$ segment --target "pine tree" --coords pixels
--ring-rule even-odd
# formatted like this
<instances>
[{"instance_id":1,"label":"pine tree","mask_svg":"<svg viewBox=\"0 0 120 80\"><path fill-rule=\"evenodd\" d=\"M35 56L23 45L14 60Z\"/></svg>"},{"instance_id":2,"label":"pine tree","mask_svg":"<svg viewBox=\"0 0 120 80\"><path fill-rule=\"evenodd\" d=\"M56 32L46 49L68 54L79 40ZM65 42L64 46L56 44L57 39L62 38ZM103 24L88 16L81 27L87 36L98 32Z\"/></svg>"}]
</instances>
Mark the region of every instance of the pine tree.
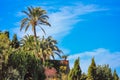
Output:
<instances>
[{"instance_id":1,"label":"pine tree","mask_svg":"<svg viewBox=\"0 0 120 80\"><path fill-rule=\"evenodd\" d=\"M86 80L87 79L87 75L84 73L82 73L81 76L80 80Z\"/></svg>"},{"instance_id":2,"label":"pine tree","mask_svg":"<svg viewBox=\"0 0 120 80\"><path fill-rule=\"evenodd\" d=\"M12 47L14 48L18 48L19 46L19 42L17 38L17 36L18 35L14 34L11 44Z\"/></svg>"},{"instance_id":3,"label":"pine tree","mask_svg":"<svg viewBox=\"0 0 120 80\"><path fill-rule=\"evenodd\" d=\"M68 80L80 80L81 74L81 70L79 62L79 58L75 60L74 65L74 66L71 70L68 76Z\"/></svg>"},{"instance_id":4,"label":"pine tree","mask_svg":"<svg viewBox=\"0 0 120 80\"><path fill-rule=\"evenodd\" d=\"M96 80L96 64L94 60L94 58L92 58L92 62L88 69L88 75L86 76L88 76L87 80Z\"/></svg>"},{"instance_id":5,"label":"pine tree","mask_svg":"<svg viewBox=\"0 0 120 80\"><path fill-rule=\"evenodd\" d=\"M8 38L9 38L9 32L7 31L3 32L5 33Z\"/></svg>"},{"instance_id":6,"label":"pine tree","mask_svg":"<svg viewBox=\"0 0 120 80\"><path fill-rule=\"evenodd\" d=\"M116 72L116 70L114 70L113 76L113 80L119 80L119 78Z\"/></svg>"}]
</instances>

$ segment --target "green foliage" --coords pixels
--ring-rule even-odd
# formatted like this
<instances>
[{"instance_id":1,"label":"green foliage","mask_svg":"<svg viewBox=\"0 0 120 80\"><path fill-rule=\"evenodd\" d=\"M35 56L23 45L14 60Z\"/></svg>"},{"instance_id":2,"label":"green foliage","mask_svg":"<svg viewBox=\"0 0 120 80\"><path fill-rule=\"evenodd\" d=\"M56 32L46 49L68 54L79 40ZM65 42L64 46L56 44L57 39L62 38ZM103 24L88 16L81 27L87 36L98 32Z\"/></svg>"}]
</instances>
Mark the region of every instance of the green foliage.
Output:
<instances>
[{"instance_id":1,"label":"green foliage","mask_svg":"<svg viewBox=\"0 0 120 80\"><path fill-rule=\"evenodd\" d=\"M81 71L79 63L79 59L80 58L76 59L74 63L74 67L70 70L70 72L68 76L68 80L80 80L81 75Z\"/></svg>"},{"instance_id":2,"label":"green foliage","mask_svg":"<svg viewBox=\"0 0 120 80\"><path fill-rule=\"evenodd\" d=\"M80 80L86 80L87 79L87 75L84 73L82 74L81 75Z\"/></svg>"},{"instance_id":3,"label":"green foliage","mask_svg":"<svg viewBox=\"0 0 120 80\"><path fill-rule=\"evenodd\" d=\"M19 42L17 38L17 36L18 35L14 34L11 44L12 48L18 48L19 46Z\"/></svg>"},{"instance_id":4,"label":"green foliage","mask_svg":"<svg viewBox=\"0 0 120 80\"><path fill-rule=\"evenodd\" d=\"M20 42L24 51L30 52L33 51L31 52L35 51L36 47L34 45L34 36L30 35L25 35ZM37 43L39 41L37 37Z\"/></svg>"},{"instance_id":5,"label":"green foliage","mask_svg":"<svg viewBox=\"0 0 120 80\"><path fill-rule=\"evenodd\" d=\"M42 64L46 67L50 68L54 66L54 64L46 60L44 64Z\"/></svg>"},{"instance_id":6,"label":"green foliage","mask_svg":"<svg viewBox=\"0 0 120 80\"><path fill-rule=\"evenodd\" d=\"M10 49L10 45L9 47L10 43L9 36L9 32L5 31L7 32L0 32L0 58L1 56L0 61L0 76L3 76L1 77L0 77L2 80L4 76L7 76L5 75L9 72L5 70L9 67L7 65L8 61L8 57L11 50Z\"/></svg>"},{"instance_id":7,"label":"green foliage","mask_svg":"<svg viewBox=\"0 0 120 80\"><path fill-rule=\"evenodd\" d=\"M60 57L61 57L60 54L62 51L55 45L57 45L57 41L55 40L50 36L46 38L42 37L41 39L37 38L37 46L34 46L34 36L30 35L28 35L24 36L25 37L21 40L21 44L24 50L28 52L34 52L35 54L36 55L41 59L44 61L46 60L50 60L50 57L53 57L54 60L54 55L56 54ZM36 52L37 49L37 54Z\"/></svg>"},{"instance_id":8,"label":"green foliage","mask_svg":"<svg viewBox=\"0 0 120 80\"><path fill-rule=\"evenodd\" d=\"M13 69L17 69L21 77L21 79L23 79L26 73L28 72L33 76L31 77L35 80L39 80L39 78L43 78L41 79L44 80L45 76L43 73L44 73L44 69L41 64L39 59L36 58L33 53L28 53L21 50L17 51L16 51L12 53L11 54L9 57L9 61L8 59L9 64L8 65L13 67ZM43 77L38 77L41 76Z\"/></svg>"},{"instance_id":9,"label":"green foliage","mask_svg":"<svg viewBox=\"0 0 120 80\"><path fill-rule=\"evenodd\" d=\"M97 75L96 79L99 80L103 79L104 80L113 80L111 68L110 69L109 65L102 65L104 66L99 65L98 64L97 69L96 71Z\"/></svg>"},{"instance_id":10,"label":"green foliage","mask_svg":"<svg viewBox=\"0 0 120 80\"><path fill-rule=\"evenodd\" d=\"M51 62L50 58L53 57L51 58L55 59L54 56L56 54L61 58L60 52L61 53L62 51L58 48L57 43L57 41L55 40L50 36L46 38L42 37L40 40L36 33L36 28L38 25L45 34L47 34L46 33L42 27L41 25L44 25L51 26L47 19L50 18L46 15L46 11L39 7L28 7L28 11L22 11L28 16L21 20L21 25L20 30L22 30L25 26L25 32L27 31L29 27L32 27L32 30L34 34L34 36L31 35L27 35L22 39L20 43L19 42L15 33L11 42L10 41L9 36L9 32L8 31L2 32L0 30L0 80L45 80L44 67L54 67L57 71L60 77L60 80L67 80L68 77L68 80L120 80L117 73L115 69L113 75L112 74L111 68L107 65L102 66L100 65L96 66L96 64L94 60L94 58L92 58L92 60L91 64L88 69L88 73L87 75L83 73L82 75L81 72L82 72L81 70L79 62L79 58L75 60L74 65L74 67L70 70L69 74L67 74L68 62L66 66L66 64L61 65L61 61L57 60L54 60ZM68 56L69 55L65 55L61 57L65 59L65 62ZM21 42L21 46L20 44Z\"/></svg>"},{"instance_id":11,"label":"green foliage","mask_svg":"<svg viewBox=\"0 0 120 80\"><path fill-rule=\"evenodd\" d=\"M19 45L17 38L17 37L15 34L12 41L12 47L10 47L10 41L6 34L0 34L0 40L1 40L0 42L1 46L0 44L1 53L0 53L3 58L1 58L3 62L2 65L2 72L0 69L0 77L2 74L1 80L12 78L12 79L15 78L13 79L17 78L15 76L17 75L14 75L14 77L10 75L12 74L12 75L14 74L14 70L16 70L17 71L19 75L19 79L23 80L24 77L27 72L28 72L33 76L31 77L35 80L43 80L45 79L44 70L44 69L41 63L39 62L41 62L40 59L36 58L34 54L31 50L29 51L28 52L25 48L24 50L24 45L22 45L22 46L18 48L18 43ZM29 44L31 43L30 41ZM28 47L27 45L26 48ZM14 49L17 48L19 49ZM1 67L1 63L0 65Z\"/></svg>"},{"instance_id":12,"label":"green foliage","mask_svg":"<svg viewBox=\"0 0 120 80\"><path fill-rule=\"evenodd\" d=\"M36 43L37 39L36 28L38 25L44 33L45 33L44 29L40 26L43 25L51 26L48 22L48 20L47 22L48 16L46 15L46 11L39 7L34 7L36 8L32 7L28 7L28 11L23 11L23 13L24 13L28 16L24 18L21 20L21 25L20 30L22 30L25 26L25 33L31 25L32 29L32 30L34 34L34 41L36 44L37 46L37 41Z\"/></svg>"},{"instance_id":13,"label":"green foliage","mask_svg":"<svg viewBox=\"0 0 120 80\"><path fill-rule=\"evenodd\" d=\"M54 56L55 54L59 56L61 59L60 53L62 52L57 46L57 41L55 40L50 36L45 39L44 36L40 41L40 45L39 43L40 46L39 51L40 57L41 55L44 60L49 60L51 56L54 60L55 59Z\"/></svg>"},{"instance_id":14,"label":"green foliage","mask_svg":"<svg viewBox=\"0 0 120 80\"><path fill-rule=\"evenodd\" d=\"M113 77L114 80L119 80L119 78L116 72L116 70L114 70Z\"/></svg>"},{"instance_id":15,"label":"green foliage","mask_svg":"<svg viewBox=\"0 0 120 80\"><path fill-rule=\"evenodd\" d=\"M67 78L67 74L63 73L61 75L61 80L69 80Z\"/></svg>"},{"instance_id":16,"label":"green foliage","mask_svg":"<svg viewBox=\"0 0 120 80\"><path fill-rule=\"evenodd\" d=\"M8 37L5 33L0 33L0 53L2 53L2 51L9 48L9 45L10 41Z\"/></svg>"},{"instance_id":17,"label":"green foliage","mask_svg":"<svg viewBox=\"0 0 120 80\"><path fill-rule=\"evenodd\" d=\"M9 39L9 33L10 32L6 31L4 33Z\"/></svg>"},{"instance_id":18,"label":"green foliage","mask_svg":"<svg viewBox=\"0 0 120 80\"><path fill-rule=\"evenodd\" d=\"M91 64L88 69L88 75L87 80L96 80L96 64L93 57L92 60Z\"/></svg>"}]
</instances>

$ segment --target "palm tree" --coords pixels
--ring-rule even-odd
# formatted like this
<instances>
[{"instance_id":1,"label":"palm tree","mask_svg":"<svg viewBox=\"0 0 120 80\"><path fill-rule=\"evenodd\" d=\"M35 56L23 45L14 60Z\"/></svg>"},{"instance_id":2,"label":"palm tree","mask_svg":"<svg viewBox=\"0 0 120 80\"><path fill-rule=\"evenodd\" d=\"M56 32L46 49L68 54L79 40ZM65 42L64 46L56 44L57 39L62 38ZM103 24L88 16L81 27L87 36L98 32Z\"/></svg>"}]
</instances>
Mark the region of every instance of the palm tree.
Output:
<instances>
[{"instance_id":1,"label":"palm tree","mask_svg":"<svg viewBox=\"0 0 120 80\"><path fill-rule=\"evenodd\" d=\"M34 54L37 56L35 57L38 57L44 61L50 59L51 56L54 60L54 55L56 54L61 58L60 52L61 53L63 52L58 48L56 44L57 44L57 41L55 40L50 36L47 38L42 37L42 39L39 39L39 37L37 37L37 46L34 46L34 36L30 35L26 35L21 41L22 48L26 51L28 52L32 52L35 53L35 49L37 48L38 50L38 54Z\"/></svg>"},{"instance_id":2,"label":"palm tree","mask_svg":"<svg viewBox=\"0 0 120 80\"><path fill-rule=\"evenodd\" d=\"M57 55L61 58L60 52L61 53L63 52L56 46L57 42L58 41L54 40L50 35L49 37L45 39L44 36L41 42L40 46L42 49L43 55L45 59L50 59L51 56L54 60L54 55L56 54Z\"/></svg>"},{"instance_id":3,"label":"palm tree","mask_svg":"<svg viewBox=\"0 0 120 80\"><path fill-rule=\"evenodd\" d=\"M61 58L60 52L61 53L63 52L56 46L57 42L57 41L53 39L52 38L50 35L48 38L41 37L43 38L39 40L41 41L37 43L40 45L36 47L38 47L38 56L42 59L43 63L45 60L50 60L50 56L51 57L54 59L55 59L54 56L55 54L59 56Z\"/></svg>"},{"instance_id":4,"label":"palm tree","mask_svg":"<svg viewBox=\"0 0 120 80\"><path fill-rule=\"evenodd\" d=\"M46 15L46 11L39 7L34 7L36 8L32 7L28 7L28 13L27 11L23 11L23 13L24 13L28 16L24 18L21 20L21 26L20 30L24 29L22 28L25 27L25 33L31 25L32 29L32 32L33 30L34 36L35 44L37 44L36 40L37 42L36 26L39 26L44 33L46 34L44 30L41 26L42 25L44 25L51 26L48 21L47 22L48 16Z\"/></svg>"},{"instance_id":5,"label":"palm tree","mask_svg":"<svg viewBox=\"0 0 120 80\"><path fill-rule=\"evenodd\" d=\"M34 36L30 35L25 35L21 41L22 42L20 42L22 46L25 51L30 51L35 50L34 43Z\"/></svg>"}]
</instances>

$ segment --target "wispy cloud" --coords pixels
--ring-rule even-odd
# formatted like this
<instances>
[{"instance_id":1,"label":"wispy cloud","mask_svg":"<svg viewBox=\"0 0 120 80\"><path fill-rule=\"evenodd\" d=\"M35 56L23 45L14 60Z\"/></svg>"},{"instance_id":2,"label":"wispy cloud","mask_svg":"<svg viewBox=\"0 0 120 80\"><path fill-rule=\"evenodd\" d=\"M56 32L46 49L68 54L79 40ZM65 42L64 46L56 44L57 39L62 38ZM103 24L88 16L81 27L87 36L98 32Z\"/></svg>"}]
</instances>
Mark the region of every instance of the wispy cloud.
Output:
<instances>
[{"instance_id":1,"label":"wispy cloud","mask_svg":"<svg viewBox=\"0 0 120 80\"><path fill-rule=\"evenodd\" d=\"M84 52L71 55L70 55L68 59L70 60L70 66L73 67L74 61L76 58L80 57L80 64L83 71L83 72L87 72L88 66L89 66L91 62L91 58L94 57L96 62L96 64L101 64L99 65L105 64L109 64L112 69L118 68L120 65L119 61L120 63L120 52L111 52L107 49L101 48L98 49L96 49L92 51L88 51Z\"/></svg>"},{"instance_id":2,"label":"wispy cloud","mask_svg":"<svg viewBox=\"0 0 120 80\"><path fill-rule=\"evenodd\" d=\"M21 12L17 12L15 15L16 17L20 17L25 16L25 14Z\"/></svg>"},{"instance_id":3,"label":"wispy cloud","mask_svg":"<svg viewBox=\"0 0 120 80\"><path fill-rule=\"evenodd\" d=\"M52 26L53 27L49 28L45 26L43 26L47 33L47 36L50 35L56 38L56 39L60 39L69 34L71 30L72 28L73 30L73 26L81 21L82 21L84 20L80 18L80 16L91 13L99 11L102 11L106 9L102 9L98 7L95 5L88 5L78 4L80 5L70 6L64 6L56 9L56 12L55 10L53 11L49 11L49 10L47 11L51 13L49 14L48 14L50 18L49 17L49 22L50 22ZM19 37L23 37L25 35L24 32L20 32L19 29L19 27L18 27L14 29L13 28L14 33L17 33ZM43 33L39 30L41 29L37 28L37 34L39 35L43 35ZM32 32L33 31L29 30L25 33L27 34L30 33L28 34L32 34ZM18 13L17 17L18 16L23 16L23 14L22 13Z\"/></svg>"}]
</instances>

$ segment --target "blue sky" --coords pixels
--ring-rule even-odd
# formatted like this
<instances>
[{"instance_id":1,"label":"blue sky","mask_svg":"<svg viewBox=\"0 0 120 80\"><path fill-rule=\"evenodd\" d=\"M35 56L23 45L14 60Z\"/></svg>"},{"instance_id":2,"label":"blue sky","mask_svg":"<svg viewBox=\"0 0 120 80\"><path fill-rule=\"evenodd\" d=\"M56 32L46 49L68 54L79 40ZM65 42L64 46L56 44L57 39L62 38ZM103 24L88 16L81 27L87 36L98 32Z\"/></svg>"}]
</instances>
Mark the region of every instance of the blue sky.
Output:
<instances>
[{"instance_id":1,"label":"blue sky","mask_svg":"<svg viewBox=\"0 0 120 80\"><path fill-rule=\"evenodd\" d=\"M25 15L20 11L27 10L28 5L29 6L39 6L46 10L48 13L49 18L50 16L49 22L51 23L52 27L50 28L43 26L47 33L46 37L47 36L51 35L52 36L56 39L58 40L58 46L62 49L65 54L69 54L70 66L72 67L74 60L78 57L80 57L81 62L80 64L83 71L83 72L87 72L87 69L91 61L91 57L95 57L96 63L99 64L109 64L112 69L116 69L120 76L120 1L118 0L71 0L67 1L61 0L14 0L4 0L6 1L1 0L0 3L0 22L1 22L0 26L0 30L4 31L6 30L10 31L11 37L15 33L17 34L19 38L21 38L26 34L32 34L31 28L27 33L24 33L24 31L20 32L19 29L20 25L20 21ZM38 27L37 34L38 35L43 35L43 34Z\"/></svg>"}]
</instances>

